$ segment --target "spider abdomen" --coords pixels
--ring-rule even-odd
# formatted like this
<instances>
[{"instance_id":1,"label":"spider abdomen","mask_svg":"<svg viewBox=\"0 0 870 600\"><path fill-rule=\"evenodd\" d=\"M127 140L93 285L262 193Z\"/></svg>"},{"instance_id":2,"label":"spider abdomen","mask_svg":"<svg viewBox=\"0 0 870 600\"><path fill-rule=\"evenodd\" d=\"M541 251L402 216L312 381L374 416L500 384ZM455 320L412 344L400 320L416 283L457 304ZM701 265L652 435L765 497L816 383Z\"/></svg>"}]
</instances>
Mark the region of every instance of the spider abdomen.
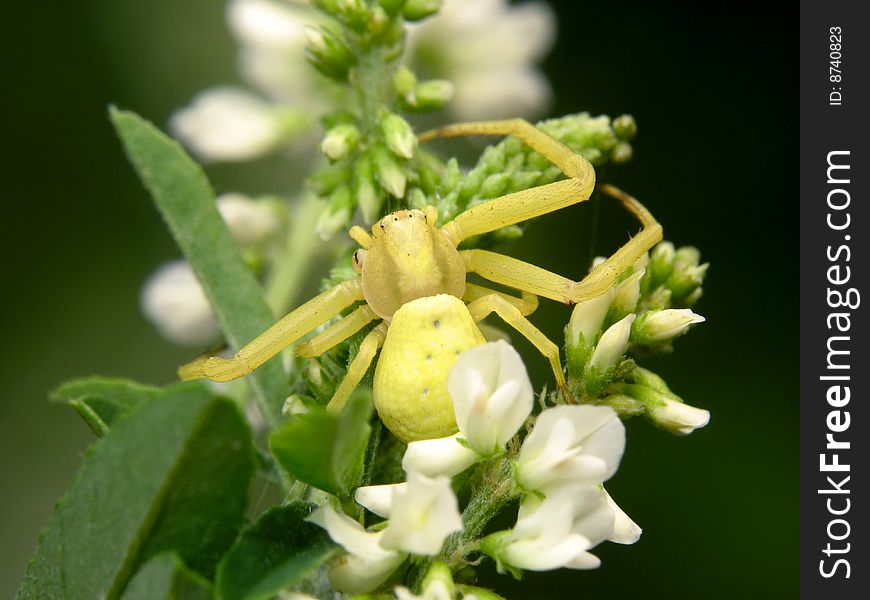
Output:
<instances>
[{"instance_id":1,"label":"spider abdomen","mask_svg":"<svg viewBox=\"0 0 870 600\"><path fill-rule=\"evenodd\" d=\"M456 297L447 293L417 299L405 304L394 313L375 371L373 394L374 404L385 425L403 442L449 436L457 430L452 402L447 391L446 382L448 373L461 352L484 343L484 338L464 303Z\"/></svg>"}]
</instances>

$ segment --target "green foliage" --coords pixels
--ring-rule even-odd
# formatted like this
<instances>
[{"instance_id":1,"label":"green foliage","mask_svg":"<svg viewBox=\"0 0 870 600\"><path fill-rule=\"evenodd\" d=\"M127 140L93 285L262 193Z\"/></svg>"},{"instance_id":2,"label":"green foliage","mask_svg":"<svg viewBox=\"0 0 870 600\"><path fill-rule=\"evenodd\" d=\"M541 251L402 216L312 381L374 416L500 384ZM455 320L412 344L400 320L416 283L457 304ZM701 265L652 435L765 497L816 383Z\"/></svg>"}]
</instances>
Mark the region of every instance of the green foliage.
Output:
<instances>
[{"instance_id":1,"label":"green foliage","mask_svg":"<svg viewBox=\"0 0 870 600\"><path fill-rule=\"evenodd\" d=\"M259 284L238 250L216 206L213 192L202 170L184 151L181 147L149 123L133 113L112 108L110 115L128 156L201 283L230 344L237 349L261 333L274 322L274 316L266 304ZM258 369L250 378L260 400L264 415L271 423L277 421L281 406L289 391L279 356Z\"/></svg>"},{"instance_id":2,"label":"green foliage","mask_svg":"<svg viewBox=\"0 0 870 600\"><path fill-rule=\"evenodd\" d=\"M162 389L125 379L97 377L89 377L70 381L62 385L51 394L51 399L57 402L68 404L74 408L98 436L103 436L114 422L128 411L142 402L155 397L162 393Z\"/></svg>"},{"instance_id":3,"label":"green foliage","mask_svg":"<svg viewBox=\"0 0 870 600\"><path fill-rule=\"evenodd\" d=\"M321 409L314 409L277 428L269 438L270 449L278 461L293 477L320 489L347 498L358 484L362 475L364 459L371 428L369 424L372 408L370 393L359 391L352 395L341 412L337 414Z\"/></svg>"},{"instance_id":4,"label":"green foliage","mask_svg":"<svg viewBox=\"0 0 870 600\"><path fill-rule=\"evenodd\" d=\"M156 556L147 562L130 581L125 590L121 600L207 600L212 597L209 584L200 576L186 568L180 558L174 552Z\"/></svg>"},{"instance_id":5,"label":"green foliage","mask_svg":"<svg viewBox=\"0 0 870 600\"><path fill-rule=\"evenodd\" d=\"M216 582L217 596L223 600L267 600L284 588L297 584L341 549L329 539L324 529L304 521L314 508L312 504L298 501L285 506L272 508L261 516L253 525L243 532L218 566Z\"/></svg>"},{"instance_id":6,"label":"green foliage","mask_svg":"<svg viewBox=\"0 0 870 600\"><path fill-rule=\"evenodd\" d=\"M28 567L18 598L118 598L136 567L161 552L174 550L194 569L209 576L219 558L231 544L241 524L254 465L249 430L233 402L213 396L207 387L197 384L181 384L143 402L120 420L93 446L69 491L58 503L47 528L42 532L35 556Z\"/></svg>"}]
</instances>

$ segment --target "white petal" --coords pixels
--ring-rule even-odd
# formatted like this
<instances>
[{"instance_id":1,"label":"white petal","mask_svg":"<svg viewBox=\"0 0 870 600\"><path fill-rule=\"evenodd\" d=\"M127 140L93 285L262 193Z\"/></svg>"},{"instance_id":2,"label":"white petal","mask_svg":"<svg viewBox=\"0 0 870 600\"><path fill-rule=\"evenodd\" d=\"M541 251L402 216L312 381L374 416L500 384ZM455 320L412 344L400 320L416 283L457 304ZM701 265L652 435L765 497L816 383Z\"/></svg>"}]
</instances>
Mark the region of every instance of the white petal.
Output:
<instances>
[{"instance_id":1,"label":"white petal","mask_svg":"<svg viewBox=\"0 0 870 600\"><path fill-rule=\"evenodd\" d=\"M564 567L583 554L588 547L588 541L580 535L570 534L555 544L542 543L537 540L522 540L510 544L504 549L503 559L511 565L525 570L542 571L551 570Z\"/></svg>"},{"instance_id":2,"label":"white petal","mask_svg":"<svg viewBox=\"0 0 870 600\"><path fill-rule=\"evenodd\" d=\"M404 490L407 486L406 482L394 484L366 486L358 488L355 493L355 501L363 506L373 513L385 518L389 518L391 512L394 495L395 490Z\"/></svg>"},{"instance_id":3,"label":"white petal","mask_svg":"<svg viewBox=\"0 0 870 600\"><path fill-rule=\"evenodd\" d=\"M666 310L652 311L643 323L644 332L650 341L661 341L669 339L681 334L687 330L690 325L704 322L705 318L688 309L664 309Z\"/></svg>"},{"instance_id":4,"label":"white petal","mask_svg":"<svg viewBox=\"0 0 870 600\"><path fill-rule=\"evenodd\" d=\"M615 295L614 288L609 288L606 292L594 298L576 304L572 312L568 327L569 343L576 345L579 341L580 334L582 333L586 346L590 346L600 330L606 315Z\"/></svg>"},{"instance_id":5,"label":"white petal","mask_svg":"<svg viewBox=\"0 0 870 600\"><path fill-rule=\"evenodd\" d=\"M514 436L531 412L534 399L534 393L524 365L516 350L505 341L495 341L466 351L462 353L448 375L447 387L453 402L458 427L471 448L479 454L486 456L503 449L505 444Z\"/></svg>"},{"instance_id":6,"label":"white petal","mask_svg":"<svg viewBox=\"0 0 870 600\"><path fill-rule=\"evenodd\" d=\"M389 524L383 532L382 547L422 555L435 555L439 553L447 536L463 527L456 498L450 486L450 478L441 476L432 478L411 471L408 475L408 486L403 490L395 491Z\"/></svg>"},{"instance_id":7,"label":"white petal","mask_svg":"<svg viewBox=\"0 0 870 600\"><path fill-rule=\"evenodd\" d=\"M164 265L147 280L142 291L141 304L144 315L157 326L163 336L174 342L182 344L199 345L212 341L217 337L219 330L213 311L202 287L189 264L184 261L174 261Z\"/></svg>"},{"instance_id":8,"label":"white petal","mask_svg":"<svg viewBox=\"0 0 870 600\"><path fill-rule=\"evenodd\" d=\"M642 534L642 530L616 503L608 492L607 497L607 501L614 515L614 519L613 532L608 540L615 543L624 544L633 544L637 542Z\"/></svg>"},{"instance_id":9,"label":"white petal","mask_svg":"<svg viewBox=\"0 0 870 600\"><path fill-rule=\"evenodd\" d=\"M622 357L627 349L631 326L636 318L636 314L630 314L619 321L610 326L602 335L592 355L590 362L592 366L603 372L616 364Z\"/></svg>"},{"instance_id":10,"label":"white petal","mask_svg":"<svg viewBox=\"0 0 870 600\"><path fill-rule=\"evenodd\" d=\"M685 435L692 433L695 429L703 427L709 423L710 415L709 411L688 405L684 403L666 399L664 405L656 406L651 412L652 419L659 425L674 433Z\"/></svg>"},{"instance_id":11,"label":"white petal","mask_svg":"<svg viewBox=\"0 0 870 600\"><path fill-rule=\"evenodd\" d=\"M430 477L440 475L453 476L465 470L477 461L477 454L473 451L458 442L459 434L447 437L410 442L403 457L402 466L406 472L415 471Z\"/></svg>"},{"instance_id":12,"label":"white petal","mask_svg":"<svg viewBox=\"0 0 870 600\"><path fill-rule=\"evenodd\" d=\"M625 440L624 427L615 412L610 407L578 406L558 406L544 411L539 415L532 431L525 440L519 454L517 472L518 482L528 490L538 489L558 481L584 481L588 483L599 483L611 477L616 470L624 450Z\"/></svg>"}]
</instances>

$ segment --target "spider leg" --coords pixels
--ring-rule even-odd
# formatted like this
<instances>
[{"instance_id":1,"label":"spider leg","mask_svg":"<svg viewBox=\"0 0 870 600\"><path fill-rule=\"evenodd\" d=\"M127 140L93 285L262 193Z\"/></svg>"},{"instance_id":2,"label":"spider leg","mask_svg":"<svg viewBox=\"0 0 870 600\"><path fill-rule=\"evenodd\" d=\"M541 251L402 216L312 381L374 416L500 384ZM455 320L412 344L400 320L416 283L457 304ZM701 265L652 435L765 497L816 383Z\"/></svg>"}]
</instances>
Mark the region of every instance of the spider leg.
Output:
<instances>
[{"instance_id":1,"label":"spider leg","mask_svg":"<svg viewBox=\"0 0 870 600\"><path fill-rule=\"evenodd\" d=\"M422 142L441 137L453 137L467 135L512 135L559 167L569 179L506 195L478 205L462 213L441 228L457 245L464 239L536 217L589 199L595 184L595 170L587 160L560 142L523 119L502 120L451 125L423 133L417 138Z\"/></svg>"},{"instance_id":2,"label":"spider leg","mask_svg":"<svg viewBox=\"0 0 870 600\"><path fill-rule=\"evenodd\" d=\"M232 358L212 357L203 357L180 367L178 374L184 380L206 378L216 381L228 381L248 374L282 350L316 327L355 302L364 299L360 277L341 283L310 300L281 319L259 336L243 347Z\"/></svg>"},{"instance_id":3,"label":"spider leg","mask_svg":"<svg viewBox=\"0 0 870 600\"><path fill-rule=\"evenodd\" d=\"M298 346L296 350L297 355L308 358L319 356L356 333L369 323L380 317L366 304L361 306L348 315L332 325L310 340Z\"/></svg>"},{"instance_id":4,"label":"spider leg","mask_svg":"<svg viewBox=\"0 0 870 600\"><path fill-rule=\"evenodd\" d=\"M342 409L347 399L365 375L378 351L384 343L388 327L387 323L382 323L366 335L361 344L357 354L349 366L346 376L337 389L327 406L328 411L338 412Z\"/></svg>"},{"instance_id":5,"label":"spider leg","mask_svg":"<svg viewBox=\"0 0 870 600\"><path fill-rule=\"evenodd\" d=\"M634 198L613 186L605 184L600 187L601 191L617 199L642 222L643 229L580 281L576 282L536 266L511 257L483 250L468 250L460 252L465 261L468 272L475 272L487 279L513 288L569 304L574 304L598 296L612 286L620 275L633 265L640 257L662 239L662 229L660 225L643 205Z\"/></svg>"},{"instance_id":6,"label":"spider leg","mask_svg":"<svg viewBox=\"0 0 870 600\"><path fill-rule=\"evenodd\" d=\"M468 309L475 321L481 321L494 311L507 324L512 327L528 339L549 362L554 373L558 386L563 390L567 390L566 384L560 360L559 348L521 314L519 309L500 295L492 294L476 299L468 305Z\"/></svg>"},{"instance_id":7,"label":"spider leg","mask_svg":"<svg viewBox=\"0 0 870 600\"><path fill-rule=\"evenodd\" d=\"M465 292L461 298L466 302L471 302L488 295L498 295L516 307L520 312L522 316L528 316L535 312L538 307L538 300L537 296L531 293L523 291L520 298L482 286L471 283L467 283Z\"/></svg>"}]
</instances>

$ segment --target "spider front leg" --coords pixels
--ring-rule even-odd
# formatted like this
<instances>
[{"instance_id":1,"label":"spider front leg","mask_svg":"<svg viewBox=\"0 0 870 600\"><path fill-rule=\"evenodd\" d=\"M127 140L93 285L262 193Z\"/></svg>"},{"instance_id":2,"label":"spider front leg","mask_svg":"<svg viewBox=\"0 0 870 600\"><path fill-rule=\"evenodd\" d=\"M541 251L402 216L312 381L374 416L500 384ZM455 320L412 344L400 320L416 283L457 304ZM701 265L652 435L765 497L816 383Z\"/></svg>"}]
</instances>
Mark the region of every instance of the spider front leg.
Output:
<instances>
[{"instance_id":1,"label":"spider front leg","mask_svg":"<svg viewBox=\"0 0 870 600\"><path fill-rule=\"evenodd\" d=\"M559 348L528 320L521 314L519 309L501 295L493 293L475 300L468 305L468 309L475 321L481 321L492 313L496 313L504 322L526 337L549 362L554 373L558 387L568 394L568 390L560 359Z\"/></svg>"},{"instance_id":2,"label":"spider front leg","mask_svg":"<svg viewBox=\"0 0 870 600\"><path fill-rule=\"evenodd\" d=\"M601 191L617 199L640 220L643 227L642 231L621 247L580 281L576 282L536 266L511 257L483 250L469 250L461 252L469 272L474 272L491 281L568 304L575 304L602 294L615 283L619 276L628 269L653 246L662 239L662 227L638 200L613 186L605 184L600 186Z\"/></svg>"},{"instance_id":3,"label":"spider front leg","mask_svg":"<svg viewBox=\"0 0 870 600\"><path fill-rule=\"evenodd\" d=\"M315 297L288 314L259 336L239 350L233 358L211 357L203 357L181 367L178 372L181 379L186 380L204 378L222 382L229 381L250 373L282 350L295 342L305 334L357 301L365 299L359 277L341 283Z\"/></svg>"},{"instance_id":4,"label":"spider front leg","mask_svg":"<svg viewBox=\"0 0 870 600\"><path fill-rule=\"evenodd\" d=\"M366 335L361 344L357 354L349 366L345 377L326 406L329 411L338 412L342 409L347 399L365 375L378 351L384 343L388 327L387 323L381 323Z\"/></svg>"},{"instance_id":5,"label":"spider front leg","mask_svg":"<svg viewBox=\"0 0 870 600\"><path fill-rule=\"evenodd\" d=\"M506 195L478 205L460 214L452 221L444 225L442 229L456 245L467 238L546 214L588 199L595 187L595 173L591 163L554 138L522 119L480 122L451 125L423 133L419 137L421 143L439 137L452 137L468 135L512 135L559 167L569 179Z\"/></svg>"}]
</instances>

